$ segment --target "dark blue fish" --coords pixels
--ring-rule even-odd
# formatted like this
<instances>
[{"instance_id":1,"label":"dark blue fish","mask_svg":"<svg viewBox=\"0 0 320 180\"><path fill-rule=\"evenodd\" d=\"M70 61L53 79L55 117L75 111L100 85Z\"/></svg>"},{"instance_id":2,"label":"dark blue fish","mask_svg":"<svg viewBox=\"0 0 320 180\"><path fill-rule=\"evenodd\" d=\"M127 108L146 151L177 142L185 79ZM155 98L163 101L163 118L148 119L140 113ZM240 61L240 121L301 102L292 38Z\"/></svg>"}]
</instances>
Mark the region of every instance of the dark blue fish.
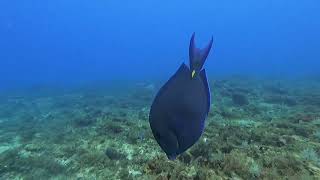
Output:
<instances>
[{"instance_id":1,"label":"dark blue fish","mask_svg":"<svg viewBox=\"0 0 320 180\"><path fill-rule=\"evenodd\" d=\"M189 53L189 57L190 69L184 62L177 71L159 91L154 100L150 110L149 121L154 137L162 149L166 154L168 158L172 160L192 146L200 137L204 129L205 120L208 114L210 107L210 92L207 80L205 69L202 68L212 46L212 39L206 47L202 49L196 48L193 34L190 42Z\"/></svg>"}]
</instances>

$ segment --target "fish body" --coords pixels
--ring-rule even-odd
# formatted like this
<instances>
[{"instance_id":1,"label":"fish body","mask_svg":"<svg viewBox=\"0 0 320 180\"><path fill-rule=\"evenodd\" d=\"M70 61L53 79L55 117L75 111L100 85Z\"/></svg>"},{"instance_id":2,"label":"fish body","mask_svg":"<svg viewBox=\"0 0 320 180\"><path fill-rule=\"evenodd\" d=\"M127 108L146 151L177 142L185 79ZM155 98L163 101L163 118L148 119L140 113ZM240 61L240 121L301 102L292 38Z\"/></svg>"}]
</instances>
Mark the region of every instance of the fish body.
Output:
<instances>
[{"instance_id":1,"label":"fish body","mask_svg":"<svg viewBox=\"0 0 320 180\"><path fill-rule=\"evenodd\" d=\"M174 75L164 84L157 94L150 108L149 121L151 129L156 140L169 159L174 159L193 145L200 137L204 129L205 120L208 114L210 107L210 92L205 69L201 69L212 45L212 39L205 49L200 50L195 47L194 38L194 33L191 39L189 51L190 61L190 67L183 63L181 65Z\"/></svg>"}]
</instances>

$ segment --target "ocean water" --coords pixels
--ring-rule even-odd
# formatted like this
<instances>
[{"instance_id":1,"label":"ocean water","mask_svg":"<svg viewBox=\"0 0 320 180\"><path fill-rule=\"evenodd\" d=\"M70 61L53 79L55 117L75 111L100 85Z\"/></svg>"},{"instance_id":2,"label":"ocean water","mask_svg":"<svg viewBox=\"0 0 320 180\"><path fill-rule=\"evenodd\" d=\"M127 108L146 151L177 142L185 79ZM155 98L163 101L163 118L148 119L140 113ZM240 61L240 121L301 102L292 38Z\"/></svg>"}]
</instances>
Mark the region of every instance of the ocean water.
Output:
<instances>
[{"instance_id":1,"label":"ocean water","mask_svg":"<svg viewBox=\"0 0 320 180\"><path fill-rule=\"evenodd\" d=\"M153 0L121 1L83 0L27 1L1 0L0 5L0 179L62 179L153 179L162 180L189 179L320 179L320 2L316 0L277 0L211 1L207 0L191 1L157 1ZM213 36L213 47L204 66L206 70L211 92L211 106L203 134L197 143L173 161L168 159L155 140L149 125L149 112L152 101L160 88L176 71L181 63L189 61L189 40L195 31L197 45L202 48Z\"/></svg>"}]
</instances>

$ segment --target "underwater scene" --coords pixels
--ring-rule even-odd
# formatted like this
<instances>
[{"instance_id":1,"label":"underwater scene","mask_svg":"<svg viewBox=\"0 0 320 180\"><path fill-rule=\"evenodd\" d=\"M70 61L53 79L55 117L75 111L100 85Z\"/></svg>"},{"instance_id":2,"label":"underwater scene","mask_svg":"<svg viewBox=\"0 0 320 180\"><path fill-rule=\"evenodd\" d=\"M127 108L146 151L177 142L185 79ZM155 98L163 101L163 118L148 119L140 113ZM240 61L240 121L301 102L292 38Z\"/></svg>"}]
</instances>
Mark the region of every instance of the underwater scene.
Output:
<instances>
[{"instance_id":1,"label":"underwater scene","mask_svg":"<svg viewBox=\"0 0 320 180\"><path fill-rule=\"evenodd\" d=\"M203 0L195 1L169 0L105 1L98 0L86 1L17 1L1 0L0 6L0 180L146 180L241 180L270 179L307 180L320 179L320 3L316 0L260 0L228 1Z\"/></svg>"}]
</instances>

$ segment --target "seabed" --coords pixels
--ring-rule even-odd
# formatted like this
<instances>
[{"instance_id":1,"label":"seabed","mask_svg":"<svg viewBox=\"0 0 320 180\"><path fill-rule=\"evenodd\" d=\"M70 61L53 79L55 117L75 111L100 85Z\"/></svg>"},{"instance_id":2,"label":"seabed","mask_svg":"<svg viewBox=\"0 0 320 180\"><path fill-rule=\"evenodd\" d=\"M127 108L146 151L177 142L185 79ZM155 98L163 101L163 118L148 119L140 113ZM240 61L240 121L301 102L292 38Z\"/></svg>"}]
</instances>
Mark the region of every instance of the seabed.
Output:
<instances>
[{"instance_id":1,"label":"seabed","mask_svg":"<svg viewBox=\"0 0 320 180\"><path fill-rule=\"evenodd\" d=\"M70 179L80 180L89 179L155 179L159 180L176 179L186 180L219 179L320 179L320 80L311 78L289 79L261 79L242 77L226 77L213 79L210 83L212 94L212 105L206 124L204 133L199 141L185 153L180 156L174 161L169 161L154 139L149 126L148 118L149 108L155 94L163 82L153 83L134 83L103 86L95 85L88 87L68 88L46 87L36 87L25 90L4 92L0 93L0 179L18 180L23 179L55 179L59 180Z\"/></svg>"}]
</instances>

